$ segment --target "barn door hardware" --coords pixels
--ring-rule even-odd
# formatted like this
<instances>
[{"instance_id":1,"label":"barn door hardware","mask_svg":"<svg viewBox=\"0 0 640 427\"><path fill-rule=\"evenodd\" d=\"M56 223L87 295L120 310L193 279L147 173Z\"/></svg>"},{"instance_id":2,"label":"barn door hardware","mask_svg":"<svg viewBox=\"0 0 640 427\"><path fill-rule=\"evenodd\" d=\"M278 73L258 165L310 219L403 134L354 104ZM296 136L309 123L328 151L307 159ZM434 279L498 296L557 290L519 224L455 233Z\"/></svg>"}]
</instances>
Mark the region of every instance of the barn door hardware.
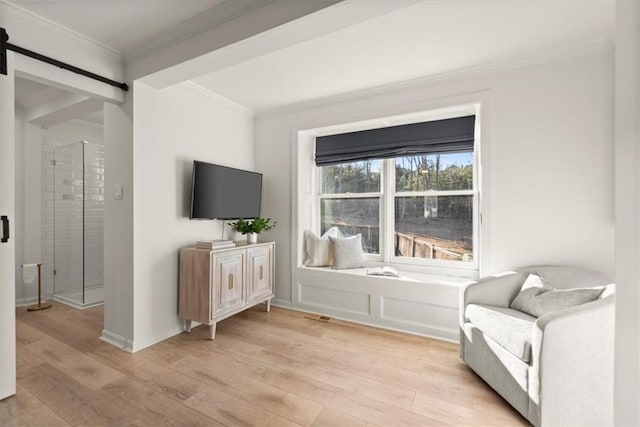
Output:
<instances>
[{"instance_id":1,"label":"barn door hardware","mask_svg":"<svg viewBox=\"0 0 640 427\"><path fill-rule=\"evenodd\" d=\"M118 82L83 69L27 49L12 44L8 42L9 36L4 28L0 28L0 74L7 75L7 49L22 55L30 57L39 61L47 63L75 73L101 82L119 88L124 91L128 91L128 85L125 83Z\"/></svg>"},{"instance_id":2,"label":"barn door hardware","mask_svg":"<svg viewBox=\"0 0 640 427\"><path fill-rule=\"evenodd\" d=\"M9 241L10 236L10 232L9 221L8 216L4 215L3 214L0 218L0 219L2 223L2 236L0 240L1 243L5 243Z\"/></svg>"}]
</instances>

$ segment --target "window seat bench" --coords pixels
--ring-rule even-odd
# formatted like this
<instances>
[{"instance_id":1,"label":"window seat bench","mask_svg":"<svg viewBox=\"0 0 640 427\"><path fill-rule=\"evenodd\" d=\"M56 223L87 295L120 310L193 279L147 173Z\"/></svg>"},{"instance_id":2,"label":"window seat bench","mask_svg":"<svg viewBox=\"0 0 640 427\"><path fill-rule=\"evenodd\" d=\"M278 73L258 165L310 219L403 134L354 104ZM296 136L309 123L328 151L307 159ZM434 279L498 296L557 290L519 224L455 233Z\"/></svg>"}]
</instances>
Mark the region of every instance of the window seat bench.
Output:
<instances>
[{"instance_id":1,"label":"window seat bench","mask_svg":"<svg viewBox=\"0 0 640 427\"><path fill-rule=\"evenodd\" d=\"M431 337L458 343L458 325L459 289L463 284L468 283L471 279L405 271L399 271L400 277L373 276L366 274L367 268L336 270L326 267L301 267L296 268L295 274L291 308L334 317L340 319L402 332Z\"/></svg>"}]
</instances>

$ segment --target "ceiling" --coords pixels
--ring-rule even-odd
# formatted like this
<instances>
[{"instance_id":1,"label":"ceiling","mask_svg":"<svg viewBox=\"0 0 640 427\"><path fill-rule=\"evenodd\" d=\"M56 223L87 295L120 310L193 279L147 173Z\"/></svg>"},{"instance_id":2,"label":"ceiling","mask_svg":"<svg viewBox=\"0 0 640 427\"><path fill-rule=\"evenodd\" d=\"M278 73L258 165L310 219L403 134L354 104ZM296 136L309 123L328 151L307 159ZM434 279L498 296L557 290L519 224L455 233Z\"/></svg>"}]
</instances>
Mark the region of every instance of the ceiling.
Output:
<instances>
[{"instance_id":1,"label":"ceiling","mask_svg":"<svg viewBox=\"0 0 640 427\"><path fill-rule=\"evenodd\" d=\"M23 117L32 122L47 127L74 119L78 119L98 125L103 125L103 118L102 101L96 100L60 89L23 78L15 77L15 97L16 107L22 111Z\"/></svg>"},{"instance_id":2,"label":"ceiling","mask_svg":"<svg viewBox=\"0 0 640 427\"><path fill-rule=\"evenodd\" d=\"M189 31L201 30L210 20L226 11L215 8L224 4L226 0L7 0L19 7L54 22L112 49L126 55L172 35L185 37L189 35ZM82 114L82 104L85 100L66 91L21 78L16 78L16 105L29 117L34 113L46 114L46 120L40 117L33 122L43 121L48 122L75 118L98 124L103 124L102 110L92 111L98 103L93 103L90 114ZM257 7L267 0L227 0L248 8ZM60 111L48 111L44 106L60 107Z\"/></svg>"},{"instance_id":3,"label":"ceiling","mask_svg":"<svg viewBox=\"0 0 640 427\"><path fill-rule=\"evenodd\" d=\"M102 125L104 122L104 117L103 110L98 110L100 111L93 112L83 116L77 118L80 120L86 121L97 125Z\"/></svg>"},{"instance_id":4,"label":"ceiling","mask_svg":"<svg viewBox=\"0 0 640 427\"><path fill-rule=\"evenodd\" d=\"M71 29L105 45L123 53L153 41L155 37L188 20L223 3L225 0L10 0L10 2L41 16Z\"/></svg>"},{"instance_id":5,"label":"ceiling","mask_svg":"<svg viewBox=\"0 0 640 427\"><path fill-rule=\"evenodd\" d=\"M615 0L559 0L551 1L531 0L513 1L483 0L431 1L395 0L397 7L371 18L360 18L337 30L328 30L322 35L250 56L246 54L241 61L211 72L211 68L199 70L192 82L208 90L254 111L262 111L287 105L418 79L434 77L496 63L508 63L611 42L615 31ZM134 54L159 37L170 38L178 29L191 26L194 32L199 21L233 7L259 7L270 0L11 0L11 2L122 52ZM372 3L360 0L346 0L333 7L333 13L365 14ZM303 21L305 28L328 28L329 12L307 15ZM247 50L246 44L239 43L224 48L224 53ZM284 31L284 25L269 32Z\"/></svg>"},{"instance_id":6,"label":"ceiling","mask_svg":"<svg viewBox=\"0 0 640 427\"><path fill-rule=\"evenodd\" d=\"M27 79L16 77L15 80L15 101L17 106L22 109L26 110L37 107L51 99L61 96L67 93L66 91L43 84Z\"/></svg>"},{"instance_id":7,"label":"ceiling","mask_svg":"<svg viewBox=\"0 0 640 427\"><path fill-rule=\"evenodd\" d=\"M49 86L29 80L21 78L16 77L15 82L15 100L17 105L23 107L25 102L30 98L48 88Z\"/></svg>"},{"instance_id":8,"label":"ceiling","mask_svg":"<svg viewBox=\"0 0 640 427\"><path fill-rule=\"evenodd\" d=\"M612 42L615 29L615 1L488 1L423 1L349 27L193 79L194 83L255 111L259 111L310 100L442 74L498 62L511 61L574 49L590 44Z\"/></svg>"}]
</instances>

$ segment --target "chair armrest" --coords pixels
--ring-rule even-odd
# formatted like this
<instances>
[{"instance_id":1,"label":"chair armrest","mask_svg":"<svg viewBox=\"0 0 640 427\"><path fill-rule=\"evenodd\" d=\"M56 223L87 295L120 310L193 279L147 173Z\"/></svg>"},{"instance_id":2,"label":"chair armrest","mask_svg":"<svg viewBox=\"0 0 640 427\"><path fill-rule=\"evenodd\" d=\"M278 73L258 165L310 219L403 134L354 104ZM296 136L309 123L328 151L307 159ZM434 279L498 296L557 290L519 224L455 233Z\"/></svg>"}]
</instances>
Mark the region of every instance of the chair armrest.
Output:
<instances>
[{"instance_id":1,"label":"chair armrest","mask_svg":"<svg viewBox=\"0 0 640 427\"><path fill-rule=\"evenodd\" d=\"M614 330L615 294L605 298L540 317L535 323L532 340L532 363L529 388L531 405L539 405L541 417L539 423L543 425L613 425Z\"/></svg>"},{"instance_id":2,"label":"chair armrest","mask_svg":"<svg viewBox=\"0 0 640 427\"><path fill-rule=\"evenodd\" d=\"M513 299L521 288L529 273L508 272L500 275L485 277L475 282L471 282L462 286L460 293L460 326L462 327L465 322L465 309L468 304L480 304L504 307L508 307Z\"/></svg>"}]
</instances>

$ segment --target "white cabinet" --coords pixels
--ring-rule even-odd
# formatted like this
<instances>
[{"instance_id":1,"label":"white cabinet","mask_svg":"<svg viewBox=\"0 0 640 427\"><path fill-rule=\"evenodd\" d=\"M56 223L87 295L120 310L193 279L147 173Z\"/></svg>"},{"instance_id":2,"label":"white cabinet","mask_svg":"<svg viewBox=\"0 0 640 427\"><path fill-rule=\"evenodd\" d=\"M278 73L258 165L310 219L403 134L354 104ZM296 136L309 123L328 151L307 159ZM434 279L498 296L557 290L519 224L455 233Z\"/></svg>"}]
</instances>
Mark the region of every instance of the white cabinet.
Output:
<instances>
[{"instance_id":1,"label":"white cabinet","mask_svg":"<svg viewBox=\"0 0 640 427\"><path fill-rule=\"evenodd\" d=\"M257 304L266 302L268 312L270 308L270 301L274 294L274 252L275 244L270 242L251 244L240 244L236 247L209 251L195 248L184 248L180 252L179 309L179 316L185 320L187 333L190 331L192 320L211 326L211 340L215 337L216 323L221 320Z\"/></svg>"}]
</instances>

